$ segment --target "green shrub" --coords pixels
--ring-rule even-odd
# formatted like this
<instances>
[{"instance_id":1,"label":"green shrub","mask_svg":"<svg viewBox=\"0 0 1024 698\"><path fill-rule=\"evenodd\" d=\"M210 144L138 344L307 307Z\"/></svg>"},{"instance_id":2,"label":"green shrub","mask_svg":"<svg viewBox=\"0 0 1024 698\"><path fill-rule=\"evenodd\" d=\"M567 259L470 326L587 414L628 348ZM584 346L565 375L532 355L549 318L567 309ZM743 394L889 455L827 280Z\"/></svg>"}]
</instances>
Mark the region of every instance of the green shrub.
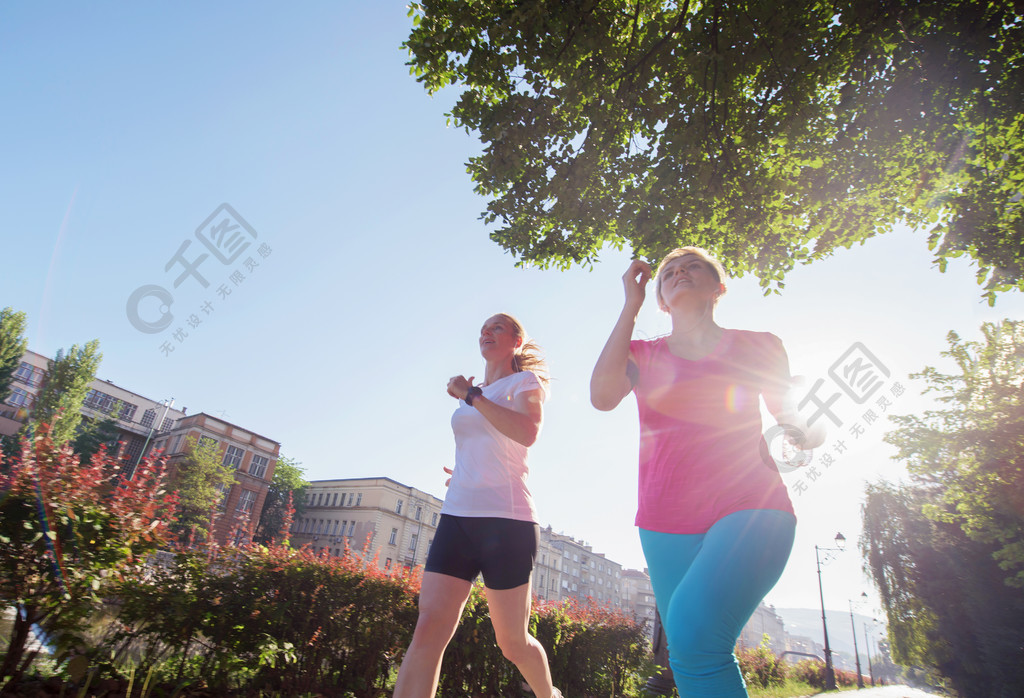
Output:
<instances>
[{"instance_id":1,"label":"green shrub","mask_svg":"<svg viewBox=\"0 0 1024 698\"><path fill-rule=\"evenodd\" d=\"M224 549L211 556L193 550L176 555L173 564L157 569L151 578L124 585L120 621L126 625L119 639L122 650L134 646L144 665L173 659L180 667L175 678L220 691L322 692L336 696L348 691L357 696L379 696L390 674L396 654L408 644L416 618L414 598L419 578L381 572L374 563L350 554L338 558L279 546L266 548L256 546L240 549Z\"/></svg>"},{"instance_id":2,"label":"green shrub","mask_svg":"<svg viewBox=\"0 0 1024 698\"><path fill-rule=\"evenodd\" d=\"M164 464L149 457L140 462L131 481L122 478L121 463L103 447L84 464L69 448L57 446L50 437L49 427L42 423L31 441L23 441L20 453L0 454L0 608L13 607L16 615L0 668L0 685L8 678L17 680L35 656L26 646L31 628L38 624L55 643L58 662L80 648L91 616L97 613L120 578L141 574L145 557L169 540L168 522L173 521L176 499L164 490Z\"/></svg>"},{"instance_id":3,"label":"green shrub","mask_svg":"<svg viewBox=\"0 0 1024 698\"><path fill-rule=\"evenodd\" d=\"M775 656L768 645L769 638L766 634L757 648L745 648L738 651L737 656L743 677L747 685L765 688L781 685L786 681L786 666L779 657Z\"/></svg>"}]
</instances>

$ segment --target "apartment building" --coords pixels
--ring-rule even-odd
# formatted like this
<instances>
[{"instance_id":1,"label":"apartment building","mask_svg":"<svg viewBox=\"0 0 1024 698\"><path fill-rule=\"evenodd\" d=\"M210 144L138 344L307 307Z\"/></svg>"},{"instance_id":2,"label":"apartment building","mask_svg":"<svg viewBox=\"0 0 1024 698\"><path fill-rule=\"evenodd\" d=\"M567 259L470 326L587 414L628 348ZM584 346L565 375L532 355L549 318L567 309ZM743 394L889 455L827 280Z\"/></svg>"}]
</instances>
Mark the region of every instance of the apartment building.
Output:
<instances>
[{"instance_id":1,"label":"apartment building","mask_svg":"<svg viewBox=\"0 0 1024 698\"><path fill-rule=\"evenodd\" d=\"M642 571L631 569L622 570L622 586L623 608L631 612L635 620L644 624L648 637L653 640L656 609L654 594L646 568Z\"/></svg>"},{"instance_id":2,"label":"apartment building","mask_svg":"<svg viewBox=\"0 0 1024 698\"><path fill-rule=\"evenodd\" d=\"M160 450L168 457L168 467L173 468L184 459L189 436L214 441L218 446L223 464L233 467L236 472L236 483L226 490L220 507L224 513L217 523L214 535L219 542L226 543L232 534L240 540L252 535L269 488L280 452L280 443L203 413L188 415L186 408L174 409L172 398L160 403L104 380L93 379L81 409L84 420L113 419L118 427L118 458L122 461L125 474L129 477L143 455ZM50 362L47 357L30 350L25 352L12 378L10 396L0 406L0 434L15 435L29 418Z\"/></svg>"},{"instance_id":3,"label":"apartment building","mask_svg":"<svg viewBox=\"0 0 1024 698\"><path fill-rule=\"evenodd\" d=\"M549 526L541 529L537 560L533 576L533 592L541 600L559 601L569 598L580 600L589 600L599 605L614 608L623 608L621 586L622 566L606 557L603 553L594 552L591 546L562 533L556 533Z\"/></svg>"},{"instance_id":4,"label":"apartment building","mask_svg":"<svg viewBox=\"0 0 1024 698\"><path fill-rule=\"evenodd\" d=\"M777 656L787 650L789 641L782 618L778 615L773 607L760 603L754 613L745 625L737 642L738 646L744 648L754 648L760 645L764 635L768 635L770 648Z\"/></svg>"},{"instance_id":5,"label":"apartment building","mask_svg":"<svg viewBox=\"0 0 1024 698\"><path fill-rule=\"evenodd\" d=\"M433 495L385 477L320 480L311 482L307 490L305 514L293 523L292 544L298 546L309 545L315 551L341 556L348 547L355 554L377 560L377 564L382 570L398 566L408 569L423 565L438 524L443 501Z\"/></svg>"},{"instance_id":6,"label":"apartment building","mask_svg":"<svg viewBox=\"0 0 1024 698\"><path fill-rule=\"evenodd\" d=\"M84 420L115 419L119 430L119 441L123 444L120 456L122 460L133 464L137 462L144 447L149 451L153 438L170 431L185 412L172 408L170 404L155 401L106 381L96 379L92 383L81 410ZM12 377L11 393L5 402L0 404L0 433L13 436L21 429L34 406L50 361L47 357L28 349L23 355L19 366Z\"/></svg>"},{"instance_id":7,"label":"apartment building","mask_svg":"<svg viewBox=\"0 0 1024 698\"><path fill-rule=\"evenodd\" d=\"M221 516L217 518L213 533L216 540L222 543L244 543L249 541L254 533L273 478L273 472L280 454L280 444L256 433L207 414L200 413L181 417L172 429L155 441L154 448L164 452L170 470L186 459L189 440L216 444L222 464L235 470L235 483L223 490L223 498L220 503Z\"/></svg>"}]
</instances>

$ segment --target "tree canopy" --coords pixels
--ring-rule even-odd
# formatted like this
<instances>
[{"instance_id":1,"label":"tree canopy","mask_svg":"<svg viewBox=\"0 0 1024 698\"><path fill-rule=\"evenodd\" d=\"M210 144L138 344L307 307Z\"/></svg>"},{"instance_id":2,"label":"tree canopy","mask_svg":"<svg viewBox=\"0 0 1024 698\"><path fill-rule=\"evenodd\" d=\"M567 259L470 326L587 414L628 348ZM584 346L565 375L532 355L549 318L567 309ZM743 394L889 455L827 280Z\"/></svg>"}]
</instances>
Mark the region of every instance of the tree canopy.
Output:
<instances>
[{"instance_id":1,"label":"tree canopy","mask_svg":"<svg viewBox=\"0 0 1024 698\"><path fill-rule=\"evenodd\" d=\"M75 437L82 418L81 408L103 356L99 351L99 341L94 339L81 346L75 345L65 354L63 349L59 349L54 360L50 362L27 427L38 431L40 424L50 424L49 436L59 447Z\"/></svg>"},{"instance_id":2,"label":"tree canopy","mask_svg":"<svg viewBox=\"0 0 1024 698\"><path fill-rule=\"evenodd\" d=\"M14 373L20 364L21 358L27 347L27 341L24 337L26 314L20 311L15 311L10 307L0 308L0 402L5 401L11 392L10 384Z\"/></svg>"},{"instance_id":3,"label":"tree canopy","mask_svg":"<svg viewBox=\"0 0 1024 698\"><path fill-rule=\"evenodd\" d=\"M263 544L269 544L287 537L288 531L284 531L286 523L301 515L305 509L305 498L302 493L309 483L303 476L305 471L300 462L292 458L281 456L276 463L271 484L267 494L254 537L254 541Z\"/></svg>"},{"instance_id":4,"label":"tree canopy","mask_svg":"<svg viewBox=\"0 0 1024 698\"><path fill-rule=\"evenodd\" d=\"M212 534L211 520L218 506L235 480L234 468L222 464L221 452L214 440L207 437L197 439L190 435L186 442L186 457L175 464L171 471L170 484L175 489L178 500L178 516L171 529L183 540L197 534L199 539L204 539Z\"/></svg>"},{"instance_id":5,"label":"tree canopy","mask_svg":"<svg viewBox=\"0 0 1024 698\"><path fill-rule=\"evenodd\" d=\"M869 487L864 508L864 533L861 544L887 613L894 655L899 661L931 667L951 680L962 696L1018 696L1024 683L1024 664L1020 660L1020 649L1024 644L1024 455L1024 322L983 323L980 341L964 341L955 333L948 334L949 350L942 354L956 369L947 375L930 366L911 377L924 379L939 405L919 415L893 416L896 428L884 437L897 448L896 458L906 463L911 480L899 486L879 485Z\"/></svg>"},{"instance_id":6,"label":"tree canopy","mask_svg":"<svg viewBox=\"0 0 1024 698\"><path fill-rule=\"evenodd\" d=\"M873 1L660 0L604 3L593 0L423 0L410 5L414 27L406 43L412 72L431 94L453 85L463 90L449 117L479 137L484 149L467 164L477 192L490 199L483 220L500 225L490 236L524 263L561 267L592 263L602 247L630 245L635 255L655 259L683 243L701 245L719 256L734 273L754 272L768 292L797 262L806 263L905 223L929 231L929 245L941 270L952 256L970 255L991 304L997 293L1024 285L1024 10L1011 0Z\"/></svg>"},{"instance_id":7,"label":"tree canopy","mask_svg":"<svg viewBox=\"0 0 1024 698\"><path fill-rule=\"evenodd\" d=\"M927 392L935 392L943 408L916 415L892 417L898 428L886 435L886 440L897 447L897 458L905 461L915 480L934 494L935 502L927 505L922 511L933 520L957 524L969 538L995 546L994 558L1006 573L1006 583L1024 589L1024 321L1007 321L982 324L982 341L964 341L954 332L948 333L949 350L941 354L953 362L958 372L947 375L930 366L911 377L922 378L928 383Z\"/></svg>"}]
</instances>

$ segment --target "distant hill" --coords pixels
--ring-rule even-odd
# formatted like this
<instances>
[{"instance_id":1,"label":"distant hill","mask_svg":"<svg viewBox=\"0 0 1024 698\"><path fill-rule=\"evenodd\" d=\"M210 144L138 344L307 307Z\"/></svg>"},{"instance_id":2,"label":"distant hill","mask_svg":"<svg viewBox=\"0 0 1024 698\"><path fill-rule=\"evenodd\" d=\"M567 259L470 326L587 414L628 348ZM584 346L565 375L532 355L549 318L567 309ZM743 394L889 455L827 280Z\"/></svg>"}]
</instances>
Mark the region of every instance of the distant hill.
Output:
<instances>
[{"instance_id":1,"label":"distant hill","mask_svg":"<svg viewBox=\"0 0 1024 698\"><path fill-rule=\"evenodd\" d=\"M788 634L808 637L818 643L823 644L821 609L789 608L775 608L776 613L781 617ZM842 653L852 665L854 645L849 612L826 610L826 616L830 646L834 653ZM859 614L854 612L853 616L857 634L857 645L862 663L866 663L864 628L864 623L868 623L869 633L871 633L872 617Z\"/></svg>"}]
</instances>

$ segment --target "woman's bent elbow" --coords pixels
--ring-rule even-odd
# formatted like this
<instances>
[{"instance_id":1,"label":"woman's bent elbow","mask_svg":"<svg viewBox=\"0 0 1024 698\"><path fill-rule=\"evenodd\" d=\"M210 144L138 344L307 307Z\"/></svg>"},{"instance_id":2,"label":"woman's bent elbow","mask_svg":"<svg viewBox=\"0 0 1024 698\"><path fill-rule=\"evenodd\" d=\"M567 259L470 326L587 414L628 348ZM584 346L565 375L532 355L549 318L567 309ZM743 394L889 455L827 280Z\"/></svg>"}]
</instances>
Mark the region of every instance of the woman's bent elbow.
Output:
<instances>
[{"instance_id":1,"label":"woman's bent elbow","mask_svg":"<svg viewBox=\"0 0 1024 698\"><path fill-rule=\"evenodd\" d=\"M590 397L591 403L598 411L611 411L618 405L621 400L621 396L617 399L612 396L603 395L592 392Z\"/></svg>"}]
</instances>

